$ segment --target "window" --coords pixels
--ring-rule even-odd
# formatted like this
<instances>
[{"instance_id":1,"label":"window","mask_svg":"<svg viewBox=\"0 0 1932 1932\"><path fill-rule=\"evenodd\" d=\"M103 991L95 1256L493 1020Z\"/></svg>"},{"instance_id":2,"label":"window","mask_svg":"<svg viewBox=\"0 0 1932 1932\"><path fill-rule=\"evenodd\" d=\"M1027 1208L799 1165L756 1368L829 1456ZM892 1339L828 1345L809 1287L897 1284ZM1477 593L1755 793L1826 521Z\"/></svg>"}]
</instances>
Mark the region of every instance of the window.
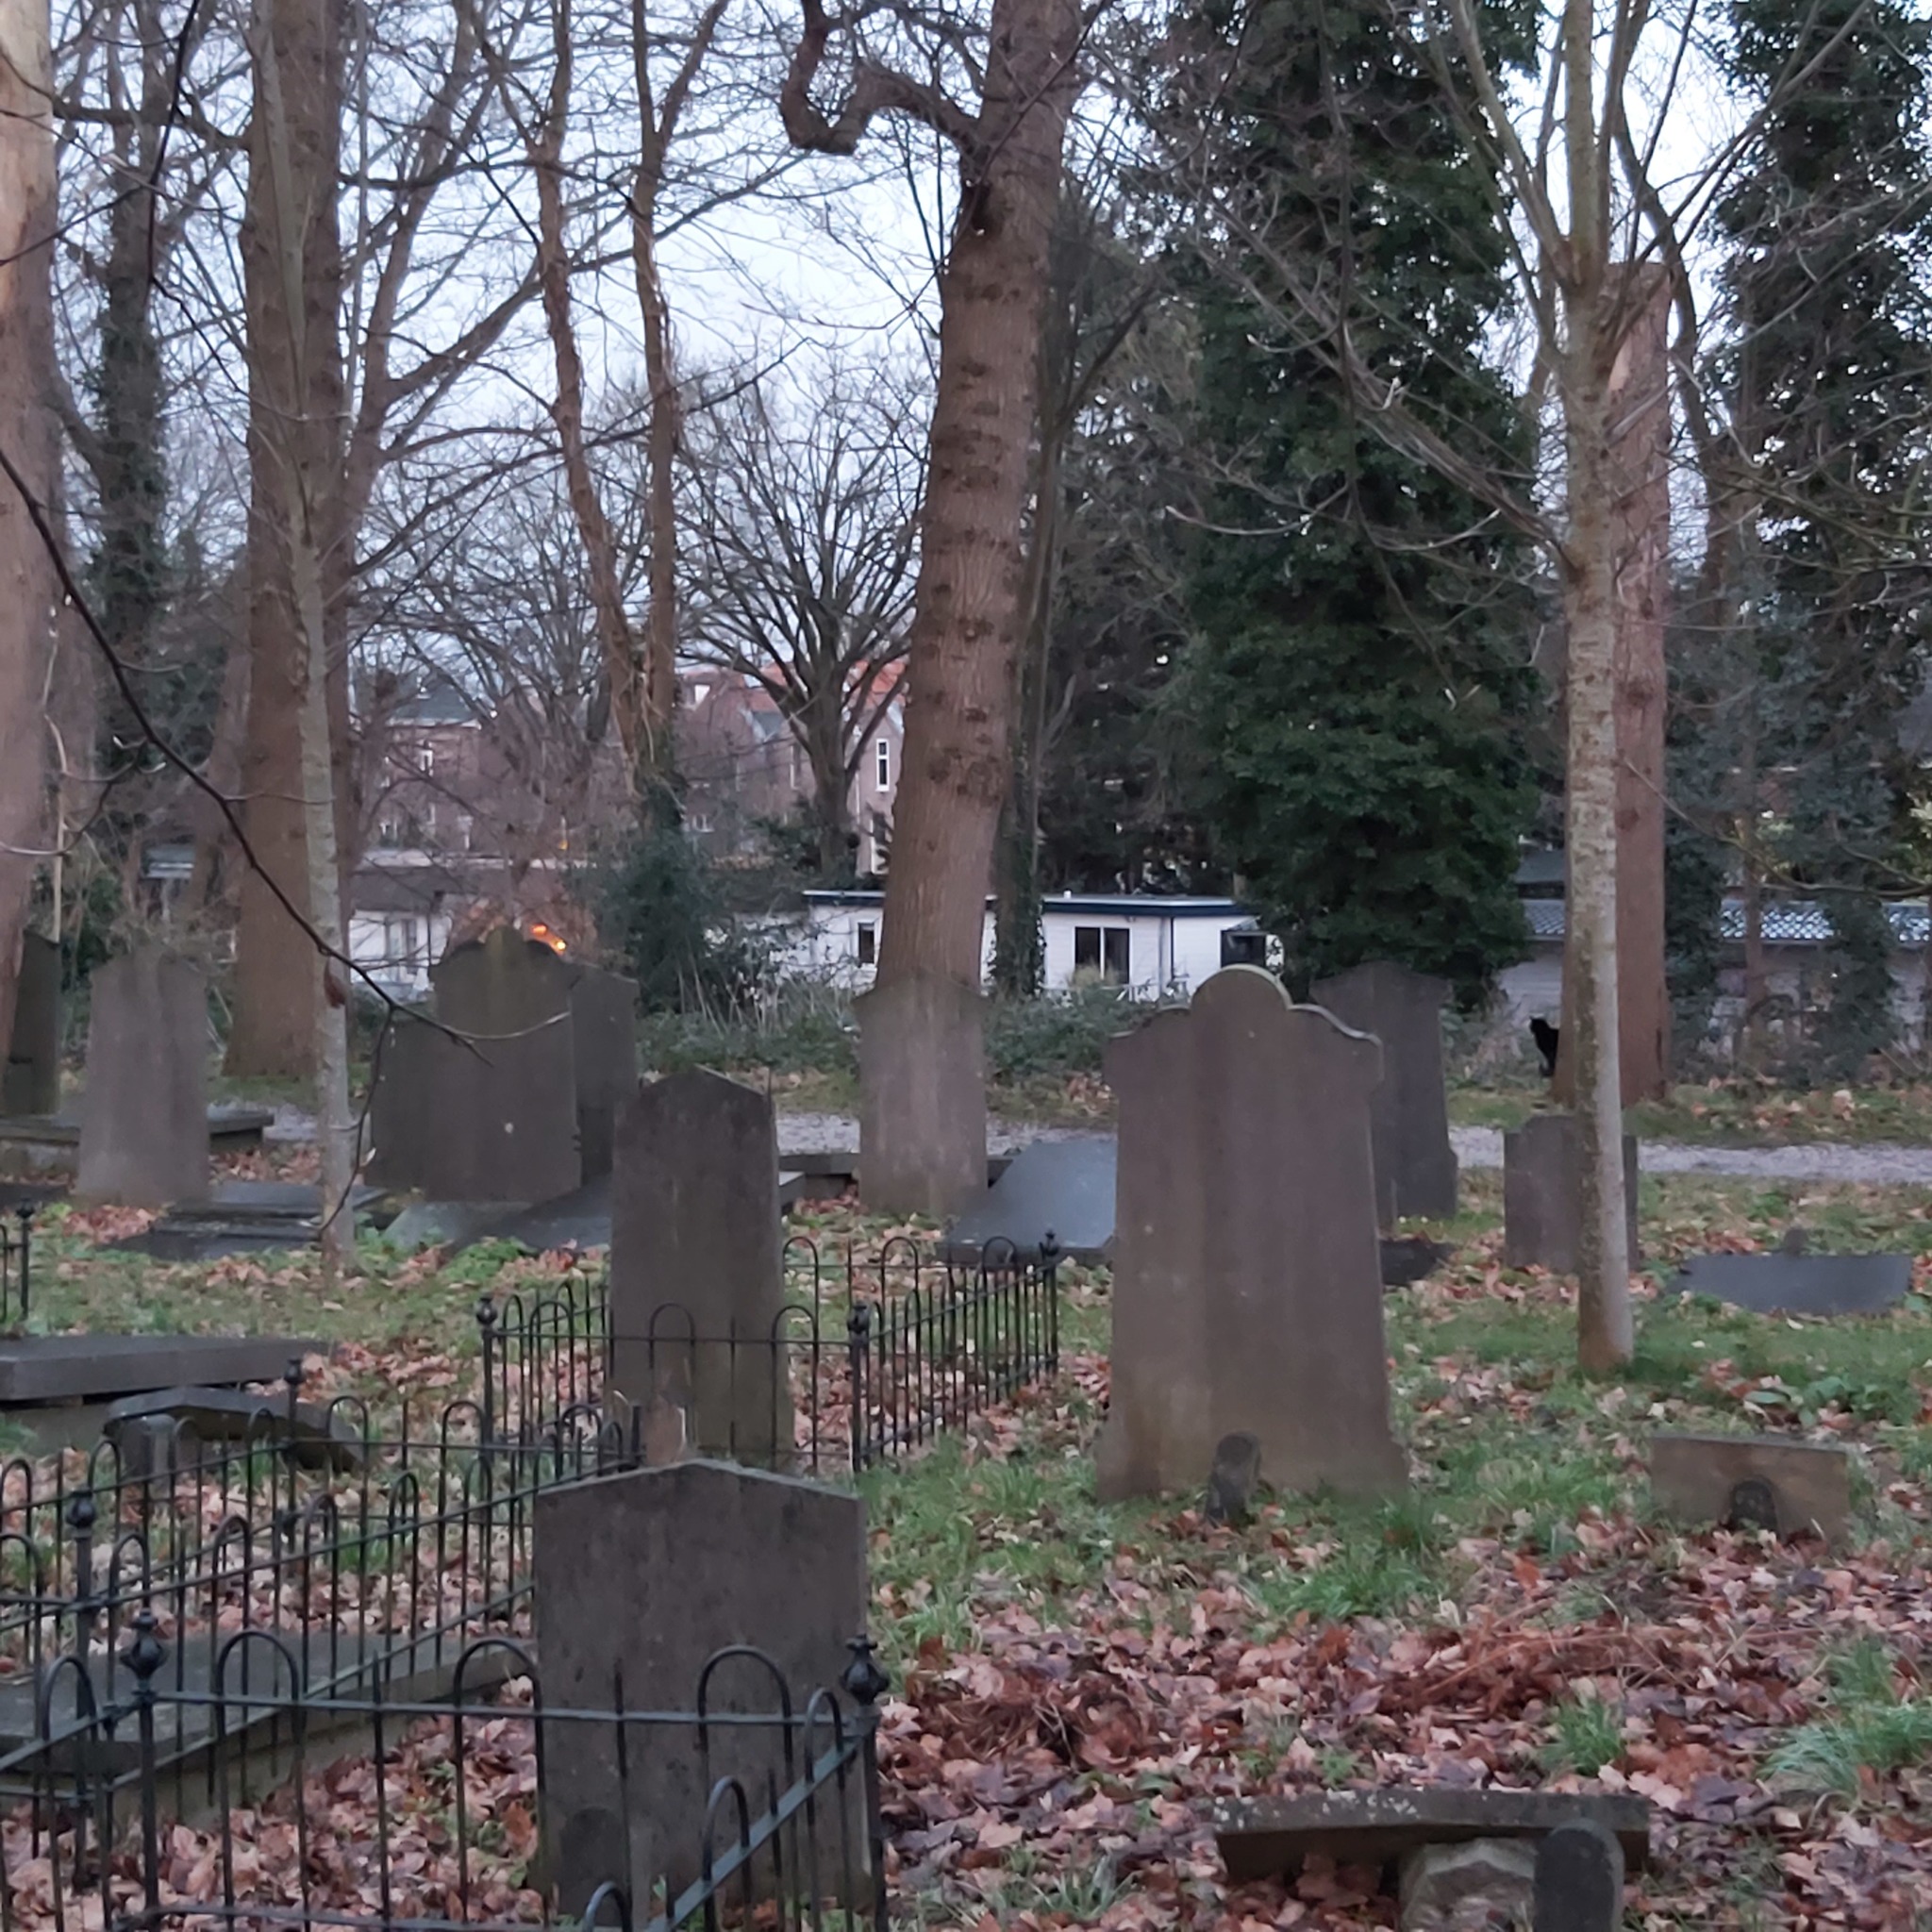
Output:
<instances>
[{"instance_id":1,"label":"window","mask_svg":"<svg viewBox=\"0 0 1932 1932\"><path fill-rule=\"evenodd\" d=\"M472 850L474 832L474 818L472 814L464 812L458 814L456 822L458 834L462 850L466 851Z\"/></svg>"},{"instance_id":2,"label":"window","mask_svg":"<svg viewBox=\"0 0 1932 1932\"><path fill-rule=\"evenodd\" d=\"M379 819L377 828L377 843L384 847L395 847L400 844L402 836L402 824L399 817L391 815Z\"/></svg>"},{"instance_id":3,"label":"window","mask_svg":"<svg viewBox=\"0 0 1932 1932\"><path fill-rule=\"evenodd\" d=\"M1074 974L1090 974L1108 983L1124 986L1131 983L1130 950L1130 933L1127 927L1104 927L1097 925L1075 925L1074 930Z\"/></svg>"},{"instance_id":4,"label":"window","mask_svg":"<svg viewBox=\"0 0 1932 1932\"><path fill-rule=\"evenodd\" d=\"M876 962L877 927L874 922L861 922L858 924L856 936L858 963L861 966L874 966Z\"/></svg>"},{"instance_id":5,"label":"window","mask_svg":"<svg viewBox=\"0 0 1932 1932\"><path fill-rule=\"evenodd\" d=\"M891 749L890 738L881 737L875 743L875 777L876 789L882 791L890 790L891 779Z\"/></svg>"}]
</instances>

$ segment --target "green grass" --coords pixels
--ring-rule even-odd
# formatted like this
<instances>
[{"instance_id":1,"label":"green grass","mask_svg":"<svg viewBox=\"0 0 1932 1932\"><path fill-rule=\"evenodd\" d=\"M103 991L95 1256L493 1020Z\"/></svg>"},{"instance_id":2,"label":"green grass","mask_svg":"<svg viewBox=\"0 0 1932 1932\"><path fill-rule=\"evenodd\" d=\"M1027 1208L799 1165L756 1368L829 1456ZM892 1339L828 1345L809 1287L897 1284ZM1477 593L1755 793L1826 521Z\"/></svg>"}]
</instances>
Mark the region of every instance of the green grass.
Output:
<instances>
[{"instance_id":1,"label":"green grass","mask_svg":"<svg viewBox=\"0 0 1932 1932\"><path fill-rule=\"evenodd\" d=\"M1893 1657L1876 1641L1865 1638L1829 1660L1824 1715L1795 1731L1767 1759L1767 1772L1802 1790L1855 1800L1861 1794L1864 1773L1878 1778L1932 1757L1932 1697L1902 1693Z\"/></svg>"},{"instance_id":2,"label":"green grass","mask_svg":"<svg viewBox=\"0 0 1932 1932\"><path fill-rule=\"evenodd\" d=\"M1624 1752L1624 1714L1621 1705L1593 1698L1574 1698L1557 1703L1550 1711L1551 1737L1541 1757L1544 1770L1554 1774L1573 1774L1592 1778L1606 1766L1615 1764Z\"/></svg>"}]
</instances>

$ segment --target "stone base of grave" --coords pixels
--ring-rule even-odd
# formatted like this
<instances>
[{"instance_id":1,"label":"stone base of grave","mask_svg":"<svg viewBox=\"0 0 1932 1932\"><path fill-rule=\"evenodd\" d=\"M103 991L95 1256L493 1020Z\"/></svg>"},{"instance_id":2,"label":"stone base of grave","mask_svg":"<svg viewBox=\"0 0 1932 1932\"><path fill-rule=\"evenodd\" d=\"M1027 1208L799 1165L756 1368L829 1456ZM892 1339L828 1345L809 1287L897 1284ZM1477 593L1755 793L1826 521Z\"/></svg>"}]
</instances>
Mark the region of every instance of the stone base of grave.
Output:
<instances>
[{"instance_id":1,"label":"stone base of grave","mask_svg":"<svg viewBox=\"0 0 1932 1932\"><path fill-rule=\"evenodd\" d=\"M982 999L977 990L934 976L919 975L867 992L854 1003L859 1025L862 1199L871 1211L946 1218L959 1211L982 1191L986 1173L986 1115Z\"/></svg>"},{"instance_id":2,"label":"stone base of grave","mask_svg":"<svg viewBox=\"0 0 1932 1932\"><path fill-rule=\"evenodd\" d=\"M1670 1432L1652 1438L1651 1479L1654 1503L1662 1514L1689 1524L1774 1529L1781 1538L1815 1533L1830 1543L1843 1543L1849 1533L1850 1496L1848 1454L1843 1448L1758 1436L1733 1437Z\"/></svg>"}]
</instances>

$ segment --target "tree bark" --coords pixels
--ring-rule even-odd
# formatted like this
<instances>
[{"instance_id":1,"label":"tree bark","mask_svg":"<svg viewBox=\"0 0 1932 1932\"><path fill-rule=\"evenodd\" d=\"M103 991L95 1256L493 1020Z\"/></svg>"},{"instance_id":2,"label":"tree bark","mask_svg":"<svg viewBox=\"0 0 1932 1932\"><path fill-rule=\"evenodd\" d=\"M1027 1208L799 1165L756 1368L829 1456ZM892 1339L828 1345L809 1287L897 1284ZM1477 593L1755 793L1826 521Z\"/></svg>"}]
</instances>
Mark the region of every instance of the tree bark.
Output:
<instances>
[{"instance_id":1,"label":"tree bark","mask_svg":"<svg viewBox=\"0 0 1932 1932\"><path fill-rule=\"evenodd\" d=\"M1670 1080L1670 1002L1666 972L1665 881L1667 673L1665 641L1670 581L1669 279L1659 266L1630 264L1614 273L1610 291L1624 331L1609 382L1615 544L1619 1043L1623 1105L1667 1099Z\"/></svg>"},{"instance_id":2,"label":"tree bark","mask_svg":"<svg viewBox=\"0 0 1932 1932\"><path fill-rule=\"evenodd\" d=\"M331 725L330 793L338 855L355 842L347 824L346 545L340 525L345 395L339 330L342 270L336 204L341 101L341 0L264 0L256 10L258 85L264 52L280 77L289 181L285 204L273 182L270 119L258 99L250 125L248 201L242 242L250 383L249 676L242 817L256 860L313 925L341 921L341 870L323 905L312 904L302 709L312 669L295 577L300 531L291 525L298 504L306 505L321 602L325 696ZM241 879L228 1070L234 1075L297 1079L316 1073L319 981L313 939L288 913L266 880L250 868ZM301 270L293 288L285 270L291 252Z\"/></svg>"},{"instance_id":3,"label":"tree bark","mask_svg":"<svg viewBox=\"0 0 1932 1932\"><path fill-rule=\"evenodd\" d=\"M51 267L56 219L55 141L48 108L51 70L46 0L0 0L0 447L49 514L58 491L57 423L52 395L54 369ZM42 785L45 674L53 625L55 580L45 548L17 491L0 478L0 1044L10 1039L22 941L45 814Z\"/></svg>"}]
</instances>

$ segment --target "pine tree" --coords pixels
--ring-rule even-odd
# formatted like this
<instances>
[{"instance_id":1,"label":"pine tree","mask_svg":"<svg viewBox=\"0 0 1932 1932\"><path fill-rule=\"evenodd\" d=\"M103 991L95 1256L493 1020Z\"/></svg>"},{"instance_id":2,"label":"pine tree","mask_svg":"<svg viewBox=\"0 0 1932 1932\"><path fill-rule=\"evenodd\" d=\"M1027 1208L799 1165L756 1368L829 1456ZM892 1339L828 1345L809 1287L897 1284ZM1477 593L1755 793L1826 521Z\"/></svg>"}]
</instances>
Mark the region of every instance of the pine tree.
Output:
<instances>
[{"instance_id":1,"label":"pine tree","mask_svg":"<svg viewBox=\"0 0 1932 1932\"><path fill-rule=\"evenodd\" d=\"M1394 452L1358 412L1321 349L1282 330L1296 305L1274 292L1283 273L1348 277L1345 302L1362 352L1402 384L1405 402L1453 436L1520 455L1526 439L1507 386L1484 362L1485 339L1507 302L1507 260L1492 186L1441 109L1440 90L1379 8L1341 4L1312 11L1282 0L1257 0L1243 9L1210 8L1201 30L1240 56L1227 69L1236 112L1215 166L1241 171L1270 207L1268 243L1241 266L1259 300L1243 299L1221 275L1201 291L1200 440L1219 473L1190 574L1190 609L1198 637L1185 673L1217 844L1268 925L1281 935L1297 982L1382 957L1446 975L1472 997L1525 947L1512 874L1536 798L1522 730L1534 696L1525 547L1436 470Z\"/></svg>"}]
</instances>

